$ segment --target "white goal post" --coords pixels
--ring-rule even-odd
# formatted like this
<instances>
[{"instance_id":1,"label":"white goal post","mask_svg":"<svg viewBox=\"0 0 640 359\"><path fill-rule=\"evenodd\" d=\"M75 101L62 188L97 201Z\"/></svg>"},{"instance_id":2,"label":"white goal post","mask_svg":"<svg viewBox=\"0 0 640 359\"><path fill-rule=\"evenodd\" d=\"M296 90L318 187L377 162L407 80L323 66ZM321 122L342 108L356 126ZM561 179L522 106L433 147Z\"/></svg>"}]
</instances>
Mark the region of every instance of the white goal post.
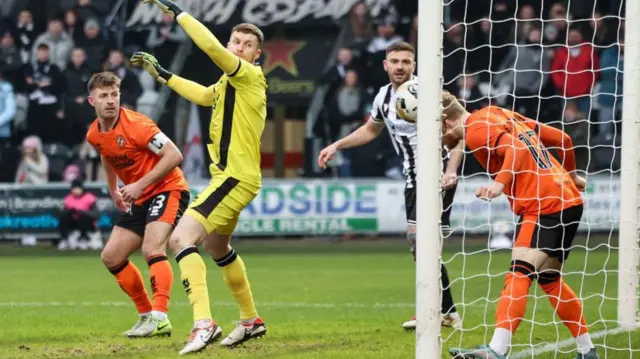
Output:
<instances>
[{"instance_id":1,"label":"white goal post","mask_svg":"<svg viewBox=\"0 0 640 359\"><path fill-rule=\"evenodd\" d=\"M440 189L441 149L440 92L444 83L442 62L447 60L443 55L443 8L454 1L448 0L420 0L418 18L418 69L419 81L418 170L417 215L416 280L416 359L439 358L444 354L440 323L440 300L442 293L440 278L441 253L443 240L440 229L440 212L442 208ZM619 218L616 231L609 237L608 248L618 256L617 269L591 268L597 274L600 270L617 276L617 292L614 298L608 298L603 289L602 298L617 300L617 319L593 318L588 319L610 327L602 336L605 344L596 344L596 348L607 344L606 337L614 324L619 329L616 333L639 329L640 265L640 1L626 0L624 12L625 25L622 123L621 142L619 181L619 197L620 208L610 208L617 213L610 218ZM614 346L613 350L622 350L624 357L640 352L640 348L629 338L628 346L621 348ZM532 343L533 329L529 329L521 334L529 337L531 351L546 343ZM546 342L548 351L560 350L561 340ZM484 327L492 328L494 323L485 306L484 312L486 320ZM532 358L534 353L521 351L515 358ZM450 273L452 287L461 283ZM485 343L464 343L469 344L488 344L490 337L485 334ZM560 321L541 324L563 326ZM582 289L577 287L576 294L582 298ZM460 305L460 299L454 293L454 302ZM491 306L497 304L487 299L485 305ZM485 273L501 280L497 273ZM616 357L610 355L600 353L601 357ZM583 247L588 255L590 250L587 245ZM467 0L467 6L471 6L472 0ZM538 324L530 320L531 327ZM598 95L590 94L592 100ZM571 0L563 1L570 4Z\"/></svg>"},{"instance_id":2,"label":"white goal post","mask_svg":"<svg viewBox=\"0 0 640 359\"><path fill-rule=\"evenodd\" d=\"M640 190L640 128L640 1L632 1L626 0L625 41L625 60L623 98L621 157L621 170L620 193L624 194L620 199L619 255L618 274L618 323L624 330L632 330L638 328L638 299L640 258L639 254L640 226Z\"/></svg>"},{"instance_id":3,"label":"white goal post","mask_svg":"<svg viewBox=\"0 0 640 359\"><path fill-rule=\"evenodd\" d=\"M418 144L417 213L416 236L424 241L416 244L416 315L417 319L416 336L416 358L435 358L432 353L440 353L440 299L442 295L440 280L440 263L442 239L440 235L440 213L442 209L442 201L440 193L440 168L442 167L440 137L441 130L440 115L440 95L442 87L442 28L443 6L440 0L419 0L418 21L419 31L418 42L419 54L418 71L420 78L418 91L419 103L418 116L421 120L417 126Z\"/></svg>"}]
</instances>

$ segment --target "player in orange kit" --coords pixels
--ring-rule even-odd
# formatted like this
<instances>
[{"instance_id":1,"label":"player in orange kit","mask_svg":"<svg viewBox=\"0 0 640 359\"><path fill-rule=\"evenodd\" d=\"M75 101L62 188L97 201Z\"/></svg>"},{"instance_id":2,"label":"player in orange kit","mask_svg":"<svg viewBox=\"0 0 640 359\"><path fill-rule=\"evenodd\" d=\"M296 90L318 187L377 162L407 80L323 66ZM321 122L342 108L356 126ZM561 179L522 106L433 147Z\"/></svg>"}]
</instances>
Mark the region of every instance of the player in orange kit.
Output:
<instances>
[{"instance_id":1,"label":"player in orange kit","mask_svg":"<svg viewBox=\"0 0 640 359\"><path fill-rule=\"evenodd\" d=\"M88 141L100 154L106 172L109 192L117 207L125 212L115 225L101 256L103 263L115 277L118 284L136 305L140 317L134 327L123 334L129 337L142 337L170 335L172 328L167 316L169 297L173 279L173 273L166 255L166 246L174 227L188 206L189 198L188 185L179 166L182 160L182 155L173 142L146 116L120 107L120 79L113 72L104 72L93 75L88 84L89 102L96 110L97 118L90 127L86 136ZM140 271L127 257L140 247L149 266L151 287L153 292L153 301L148 297ZM124 183L124 187L118 188L118 178Z\"/></svg>"},{"instance_id":2,"label":"player in orange kit","mask_svg":"<svg viewBox=\"0 0 640 359\"><path fill-rule=\"evenodd\" d=\"M475 196L485 200L490 200L504 193L511 205L513 212L519 216L510 269L505 278L505 284L496 308L496 327L490 344L468 349L450 348L449 353L457 358L503 359L507 357L512 337L525 314L528 295L532 281L536 280L559 316L575 338L579 359L594 359L599 358L589 335L581 301L564 281L561 274L562 264L567 258L583 212L583 200L580 193L586 187L586 181L576 174L575 159L572 141L565 132L524 117L517 113L494 106L490 106L469 114L453 95L443 91L442 97L443 115L443 143L451 148L463 140L468 149L493 179L491 183L478 189ZM560 155L560 162L548 152L547 147L557 149Z\"/></svg>"}]
</instances>

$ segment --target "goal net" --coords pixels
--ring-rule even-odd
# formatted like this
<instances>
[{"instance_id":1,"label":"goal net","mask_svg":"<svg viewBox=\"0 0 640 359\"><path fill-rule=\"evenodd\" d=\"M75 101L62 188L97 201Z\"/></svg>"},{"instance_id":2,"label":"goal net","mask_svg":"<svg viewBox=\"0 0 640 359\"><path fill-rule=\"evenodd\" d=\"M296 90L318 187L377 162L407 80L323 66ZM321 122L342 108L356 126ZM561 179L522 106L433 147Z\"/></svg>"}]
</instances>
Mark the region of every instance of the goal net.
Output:
<instances>
[{"instance_id":1,"label":"goal net","mask_svg":"<svg viewBox=\"0 0 640 359\"><path fill-rule=\"evenodd\" d=\"M487 203L475 197L475 190L491 181L470 153L466 152L451 215L452 233L433 238L432 233L439 233L439 219L432 215L442 207L438 175L433 169L441 166L439 154L439 90L443 87L456 96L470 112L488 105L500 106L564 131L572 138L579 174L587 178L588 185L583 195L585 208L569 257L562 267L562 277L582 300L591 338L601 358L640 358L640 331L635 330L638 326L639 221L640 105L640 71L639 66L640 2L617 0L520 1L512 0L445 0L420 2L418 21L418 73L420 77L419 144L418 238L425 241L417 249L417 358L448 357L448 347L466 348L490 343L494 331L496 308L511 261L511 248L518 220L504 195ZM510 358L575 358L576 341L560 319L539 285L533 280L527 302L527 311L511 342ZM439 286L439 260L447 265L455 306L463 321L463 329L439 328L440 299L432 291Z\"/></svg>"}]
</instances>

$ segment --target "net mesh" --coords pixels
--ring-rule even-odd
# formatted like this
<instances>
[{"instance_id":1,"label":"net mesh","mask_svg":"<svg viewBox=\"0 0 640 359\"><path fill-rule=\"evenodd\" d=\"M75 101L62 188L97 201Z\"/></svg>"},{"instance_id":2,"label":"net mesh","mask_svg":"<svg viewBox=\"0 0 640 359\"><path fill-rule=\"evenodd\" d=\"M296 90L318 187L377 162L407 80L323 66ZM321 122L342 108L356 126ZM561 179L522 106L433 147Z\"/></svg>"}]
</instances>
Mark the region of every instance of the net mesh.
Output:
<instances>
[{"instance_id":1,"label":"net mesh","mask_svg":"<svg viewBox=\"0 0 640 359\"><path fill-rule=\"evenodd\" d=\"M640 356L640 333L620 330L617 323L618 239L620 192L620 139L624 54L624 1L573 0L564 2L540 1L533 2L497 0L450 1L444 0L443 73L444 87L461 100L470 112L488 105L495 105L516 111L528 117L563 130L573 139L578 172L589 179L585 194L585 210L568 259L562 267L563 278L584 302L584 312L591 336L601 358L630 358ZM503 196L490 202L479 201L475 196L476 189L490 181L474 158L467 152L452 211L451 220L452 234L445 235L442 260L448 268L456 307L464 322L463 330L442 330L443 349L490 343L495 323L495 310L511 260L511 247L518 219ZM576 356L575 340L556 314L545 294L535 281L529 293L526 315L512 341L511 358L562 358Z\"/></svg>"}]
</instances>

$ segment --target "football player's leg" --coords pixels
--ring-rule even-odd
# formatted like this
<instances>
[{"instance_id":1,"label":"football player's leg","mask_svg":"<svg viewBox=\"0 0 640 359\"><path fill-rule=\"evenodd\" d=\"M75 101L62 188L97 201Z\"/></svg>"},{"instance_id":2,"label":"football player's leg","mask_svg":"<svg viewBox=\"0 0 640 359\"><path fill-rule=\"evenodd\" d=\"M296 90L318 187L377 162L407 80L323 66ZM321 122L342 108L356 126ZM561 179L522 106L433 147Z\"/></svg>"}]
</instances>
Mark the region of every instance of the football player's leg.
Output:
<instances>
[{"instance_id":1,"label":"football player's leg","mask_svg":"<svg viewBox=\"0 0 640 359\"><path fill-rule=\"evenodd\" d=\"M181 281L192 307L194 321L194 325L186 345L180 352L181 355L198 352L221 336L223 330L214 322L211 313L206 277L206 266L197 248L207 236L207 231L199 219L194 218L190 209L180 220L173 232L169 243L181 271Z\"/></svg>"},{"instance_id":2,"label":"football player's leg","mask_svg":"<svg viewBox=\"0 0 640 359\"><path fill-rule=\"evenodd\" d=\"M541 251L531 248L533 241L538 235L537 216L524 217L518 225L515 245L512 251L512 258L510 269L505 278L505 284L500 296L496 310L496 327L489 347L501 355L505 355L510 346L512 336L516 331L526 311L529 290L533 279L535 279L536 265L542 262L548 256Z\"/></svg>"},{"instance_id":3,"label":"football player's leg","mask_svg":"<svg viewBox=\"0 0 640 359\"><path fill-rule=\"evenodd\" d=\"M212 320L206 278L206 266L197 248L202 243L208 234L205 229L197 219L193 218L188 211L180 220L173 232L171 236L169 244L179 266L181 273L181 278L182 284L189 298L193 310L194 322L205 321L209 322Z\"/></svg>"},{"instance_id":4,"label":"football player's leg","mask_svg":"<svg viewBox=\"0 0 640 359\"><path fill-rule=\"evenodd\" d=\"M151 319L137 330L134 335L141 336L171 335L172 328L167 316L171 289L173 284L173 272L166 253L167 244L172 231L178 220L186 208L189 200L189 191L170 191L158 194L148 201L145 232L142 248L142 253L148 264L150 273L150 277L153 299Z\"/></svg>"},{"instance_id":5,"label":"football player's leg","mask_svg":"<svg viewBox=\"0 0 640 359\"><path fill-rule=\"evenodd\" d=\"M142 247L142 253L149 267L150 278L150 282L152 290L152 308L150 320L145 323L129 336L145 337L150 336L171 335L172 328L167 315L171 288L173 283L173 273L166 254L166 247L168 239L173 227L169 223L158 221L150 222L146 227Z\"/></svg>"},{"instance_id":6,"label":"football player's leg","mask_svg":"<svg viewBox=\"0 0 640 359\"><path fill-rule=\"evenodd\" d=\"M222 200L233 188L237 183L231 182L226 178L214 177L207 188L199 194L195 201L190 205L184 216L179 222L170 239L170 246L175 255L180 268L182 283L191 303L194 317L194 328L187 344L179 353L183 354L196 352L201 350L222 334L221 328L214 322L211 313L206 278L206 266L197 248L205 239L212 232L220 225L215 219L214 212Z\"/></svg>"},{"instance_id":7,"label":"football player's leg","mask_svg":"<svg viewBox=\"0 0 640 359\"><path fill-rule=\"evenodd\" d=\"M454 303L451 291L451 287L447 269L443 263L441 263L441 282L443 290L441 301L442 325L447 327L458 328L462 328L462 321L457 312ZM416 227L415 222L410 219L407 225L407 239L409 243L411 252L415 262L416 256ZM404 322L402 326L406 329L415 329L416 325L416 320L415 316L410 320Z\"/></svg>"},{"instance_id":8,"label":"football player's leg","mask_svg":"<svg viewBox=\"0 0 640 359\"><path fill-rule=\"evenodd\" d=\"M217 266L222 270L223 278L228 287L235 299L239 307L240 320L247 324L253 322L258 316L255 306L244 262L238 253L230 246L231 234L225 234L213 233L207 237L204 243L204 248L207 252L214 260Z\"/></svg>"},{"instance_id":9,"label":"football player's leg","mask_svg":"<svg viewBox=\"0 0 640 359\"><path fill-rule=\"evenodd\" d=\"M222 270L224 280L227 284L238 305L240 321L238 325L220 344L227 346L232 346L240 344L248 340L262 336L266 333L266 326L257 313L245 265L242 259L230 245L231 236L235 229L242 209L252 201L257 192L250 188L244 188L242 184L229 192L212 213L209 221L216 224L216 229L207 238L204 243L204 248Z\"/></svg>"},{"instance_id":10,"label":"football player's leg","mask_svg":"<svg viewBox=\"0 0 640 359\"><path fill-rule=\"evenodd\" d=\"M443 198L443 210L441 216L441 226L442 232L444 237L448 237L451 231L450 222L450 218L452 210L452 206L457 188L457 184L451 188L444 191Z\"/></svg>"},{"instance_id":11,"label":"football player's leg","mask_svg":"<svg viewBox=\"0 0 640 359\"><path fill-rule=\"evenodd\" d=\"M128 260L129 255L141 246L142 237L130 230L115 225L112 231L109 239L101 254L101 259L104 264L113 275L121 288L131 299L134 302L140 317L135 326L131 329L136 329L140 325L147 320L152 309L152 305L147 292L144 286L144 282L141 274L138 268L133 263Z\"/></svg>"},{"instance_id":12,"label":"football player's leg","mask_svg":"<svg viewBox=\"0 0 640 359\"><path fill-rule=\"evenodd\" d=\"M538 283L546 294L553 308L576 340L577 347L579 354L587 354L595 350L589 334L581 300L564 280L561 274L562 263L567 257L577 230L582 213L582 206L566 209L556 225L557 238L560 243L556 246L563 250L550 251L551 256L539 267ZM549 223L544 225L551 227L553 223Z\"/></svg>"}]
</instances>

